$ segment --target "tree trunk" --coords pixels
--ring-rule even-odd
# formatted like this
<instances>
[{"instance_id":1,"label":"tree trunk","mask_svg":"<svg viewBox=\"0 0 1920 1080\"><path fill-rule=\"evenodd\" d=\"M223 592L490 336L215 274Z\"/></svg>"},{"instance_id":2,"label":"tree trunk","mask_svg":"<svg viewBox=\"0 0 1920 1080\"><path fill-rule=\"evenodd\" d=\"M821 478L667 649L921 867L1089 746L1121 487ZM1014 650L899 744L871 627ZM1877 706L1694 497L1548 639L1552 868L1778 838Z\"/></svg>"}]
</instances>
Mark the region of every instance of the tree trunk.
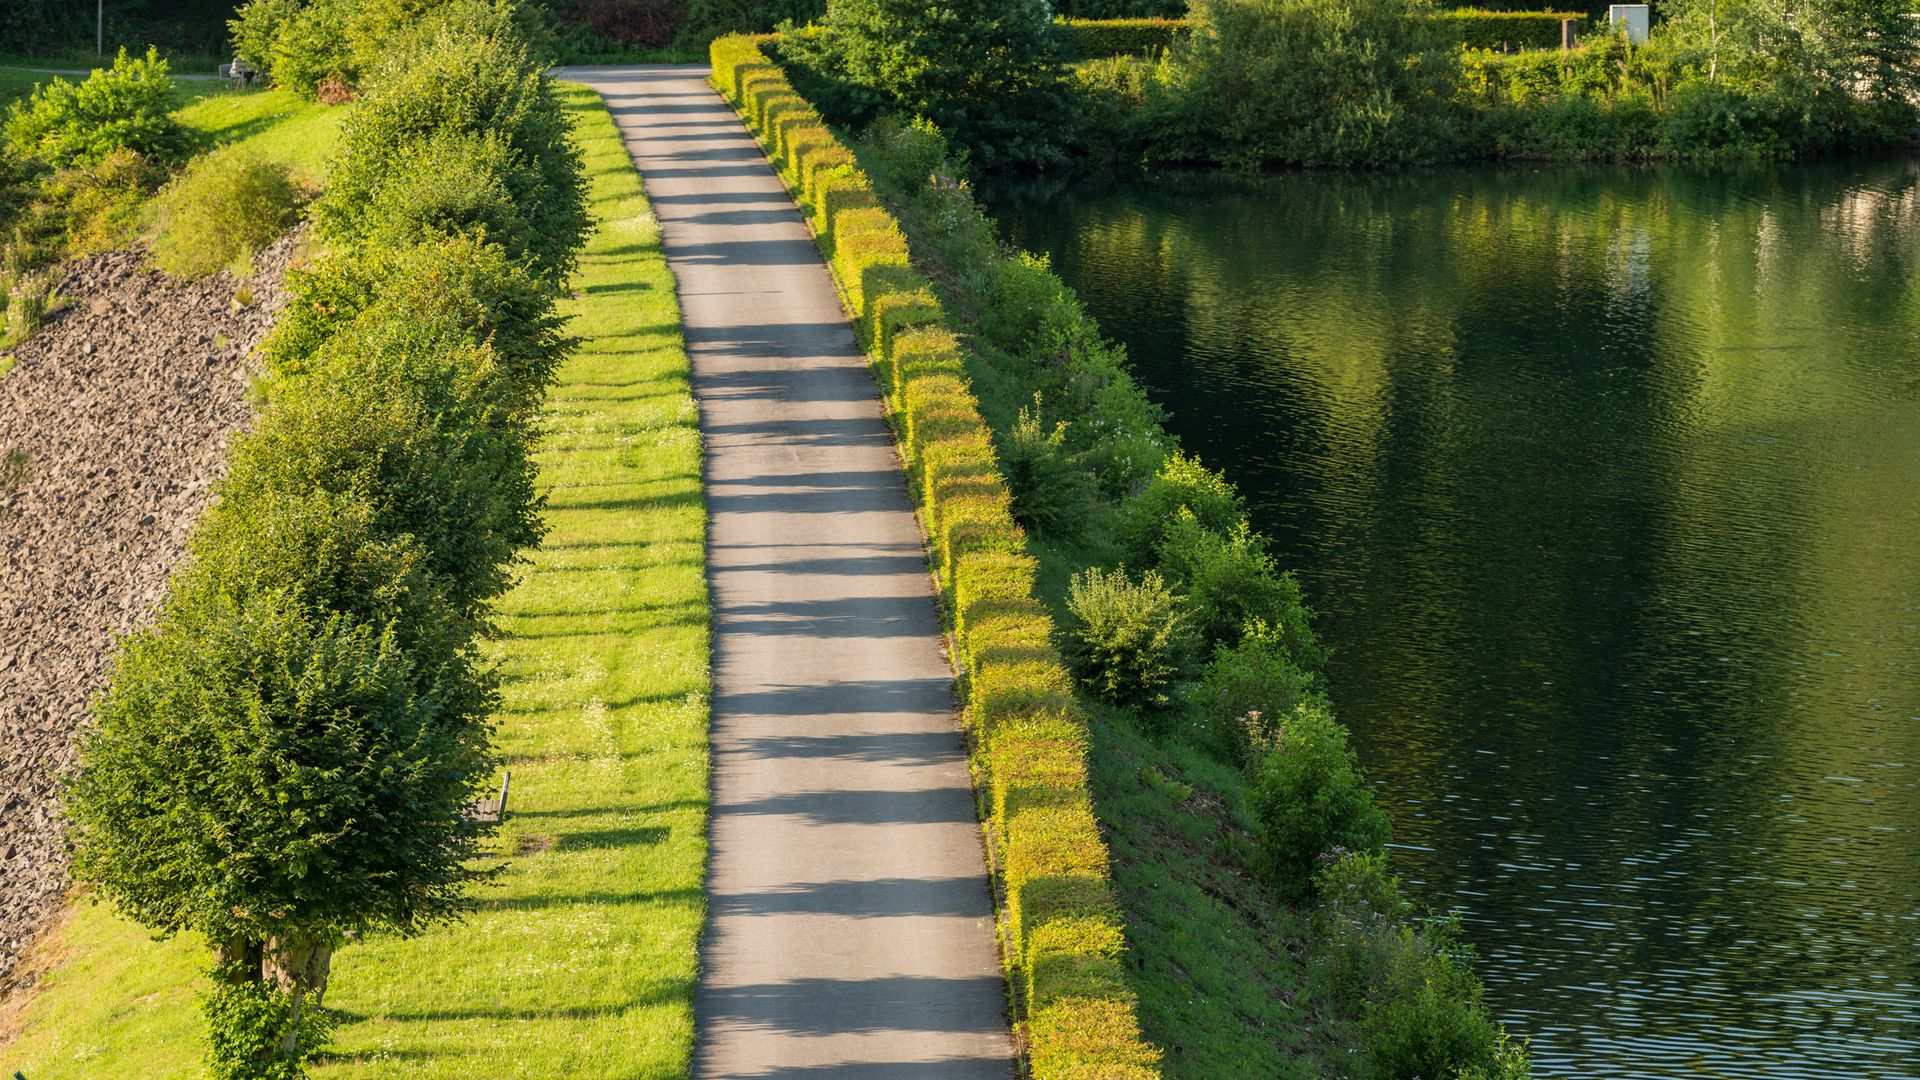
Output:
<instances>
[{"instance_id":1,"label":"tree trunk","mask_svg":"<svg viewBox=\"0 0 1920 1080\"><path fill-rule=\"evenodd\" d=\"M290 1021L280 1049L282 1060L297 1061L301 1055L300 1039L303 1013L310 1003L317 1007L323 997L329 977L332 947L310 938L273 939L267 942L264 951L264 969L267 978L289 996L291 1010Z\"/></svg>"},{"instance_id":2,"label":"tree trunk","mask_svg":"<svg viewBox=\"0 0 1920 1080\"><path fill-rule=\"evenodd\" d=\"M216 945L216 972L221 981L233 985L242 985L261 981L263 949L261 942L236 935Z\"/></svg>"}]
</instances>

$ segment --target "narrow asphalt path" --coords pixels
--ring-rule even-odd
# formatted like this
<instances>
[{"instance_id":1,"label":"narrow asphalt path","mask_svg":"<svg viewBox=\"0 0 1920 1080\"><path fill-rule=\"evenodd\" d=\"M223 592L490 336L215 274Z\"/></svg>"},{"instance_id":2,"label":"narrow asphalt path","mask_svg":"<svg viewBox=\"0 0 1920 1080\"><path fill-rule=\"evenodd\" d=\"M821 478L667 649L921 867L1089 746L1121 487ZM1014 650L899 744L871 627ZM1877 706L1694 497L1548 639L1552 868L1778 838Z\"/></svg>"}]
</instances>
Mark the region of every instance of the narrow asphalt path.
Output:
<instances>
[{"instance_id":1,"label":"narrow asphalt path","mask_svg":"<svg viewBox=\"0 0 1920 1080\"><path fill-rule=\"evenodd\" d=\"M714 628L713 785L708 923L697 1002L696 1076L938 1080L1011 1077L1013 1058L981 840L924 548L875 386L830 279L803 221L752 139L697 66L566 68L559 76L591 85L608 103L644 180L678 284L705 442Z\"/></svg>"}]
</instances>

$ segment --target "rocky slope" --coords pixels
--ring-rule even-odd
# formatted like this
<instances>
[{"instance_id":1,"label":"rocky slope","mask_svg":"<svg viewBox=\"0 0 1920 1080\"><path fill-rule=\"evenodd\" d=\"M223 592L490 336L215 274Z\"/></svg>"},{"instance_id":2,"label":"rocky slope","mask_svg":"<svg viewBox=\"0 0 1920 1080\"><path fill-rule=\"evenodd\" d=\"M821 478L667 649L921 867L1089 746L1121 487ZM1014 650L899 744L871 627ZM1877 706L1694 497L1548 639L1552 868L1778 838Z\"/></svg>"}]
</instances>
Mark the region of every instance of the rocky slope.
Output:
<instances>
[{"instance_id":1,"label":"rocky slope","mask_svg":"<svg viewBox=\"0 0 1920 1080\"><path fill-rule=\"evenodd\" d=\"M4 991L20 954L61 899L66 866L56 800L59 773L72 762L73 734L110 670L115 641L149 616L220 471L230 435L249 421L250 355L271 324L295 241L289 236L257 259L257 278L243 283L226 274L183 285L144 269L140 253L120 250L69 263L60 292L68 304L15 352L16 366L0 378L0 991ZM252 304L236 307L236 290L250 289Z\"/></svg>"}]
</instances>

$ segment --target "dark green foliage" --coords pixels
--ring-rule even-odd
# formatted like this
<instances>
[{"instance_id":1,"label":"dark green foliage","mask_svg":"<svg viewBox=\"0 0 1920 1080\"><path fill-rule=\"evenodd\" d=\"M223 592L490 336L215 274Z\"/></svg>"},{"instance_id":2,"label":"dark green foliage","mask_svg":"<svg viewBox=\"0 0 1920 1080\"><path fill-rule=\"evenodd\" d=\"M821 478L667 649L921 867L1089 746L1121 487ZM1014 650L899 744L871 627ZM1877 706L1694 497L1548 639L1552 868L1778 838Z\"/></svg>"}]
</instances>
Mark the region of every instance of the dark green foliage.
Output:
<instances>
[{"instance_id":1,"label":"dark green foliage","mask_svg":"<svg viewBox=\"0 0 1920 1080\"><path fill-rule=\"evenodd\" d=\"M537 544L543 532L524 423L493 397L500 363L492 348L474 343L459 328L440 321L374 319L350 327L321 350L309 379L294 384L237 450L225 497L245 502L270 500L301 491L324 491L364 499L378 533L392 537L410 536L423 546L425 569L440 579L450 605L465 619L483 619L487 603L509 588L519 551Z\"/></svg>"},{"instance_id":2,"label":"dark green foliage","mask_svg":"<svg viewBox=\"0 0 1920 1080\"><path fill-rule=\"evenodd\" d=\"M1183 20L1163 17L1102 19L1098 21L1072 19L1056 22L1056 32L1062 37L1062 53L1073 59L1093 59L1118 56L1155 56L1167 50L1177 38L1185 33L1189 24Z\"/></svg>"},{"instance_id":3,"label":"dark green foliage","mask_svg":"<svg viewBox=\"0 0 1920 1080\"><path fill-rule=\"evenodd\" d=\"M262 249L296 221L301 197L286 167L238 147L230 147L199 156L163 191L153 206L159 228L151 246L154 264L175 276L198 277L226 268Z\"/></svg>"},{"instance_id":4,"label":"dark green foliage","mask_svg":"<svg viewBox=\"0 0 1920 1080\"><path fill-rule=\"evenodd\" d=\"M1336 850L1367 852L1382 851L1389 834L1388 818L1373 802L1372 795L1347 744L1347 736L1322 700L1308 699L1276 718L1263 718L1268 744L1255 747L1249 801L1258 821L1265 868L1277 891L1297 899L1310 894L1318 858Z\"/></svg>"},{"instance_id":5,"label":"dark green foliage","mask_svg":"<svg viewBox=\"0 0 1920 1080\"><path fill-rule=\"evenodd\" d=\"M1014 516L1025 528L1045 536L1070 536L1084 531L1095 513L1097 492L1091 475L1074 464L1064 446L1067 424L1061 421L1049 429L1041 424L1035 410L1026 409L998 443L1000 468L1012 494Z\"/></svg>"},{"instance_id":6,"label":"dark green foliage","mask_svg":"<svg viewBox=\"0 0 1920 1080\"><path fill-rule=\"evenodd\" d=\"M814 77L802 87L831 121L860 127L883 115L926 118L982 166L1051 161L1062 156L1063 127L1069 115L1059 49L1046 0L960 0L936 6L917 0L832 0L821 35L792 40L793 55Z\"/></svg>"},{"instance_id":7,"label":"dark green foliage","mask_svg":"<svg viewBox=\"0 0 1920 1080\"><path fill-rule=\"evenodd\" d=\"M121 44L142 47L152 43L171 54L183 51L209 57L222 50L222 24L233 12L234 0L109 0L104 6L106 47L110 50ZM82 0L0 0L0 51L41 56L95 51L97 4Z\"/></svg>"},{"instance_id":8,"label":"dark green foliage","mask_svg":"<svg viewBox=\"0 0 1920 1080\"><path fill-rule=\"evenodd\" d=\"M1453 157L1462 138L1462 118L1452 100L1457 78L1457 56L1438 36L1420 0L1197 0L1193 7L1193 29L1171 52L1167 91L1171 115L1157 134L1160 157L1216 161L1242 168L1277 164L1375 165Z\"/></svg>"},{"instance_id":9,"label":"dark green foliage","mask_svg":"<svg viewBox=\"0 0 1920 1080\"><path fill-rule=\"evenodd\" d=\"M1192 696L1216 745L1229 758L1242 765L1250 764L1254 756L1277 742L1280 720L1304 703L1312 702L1326 708L1317 672L1299 661L1289 648L1283 632L1260 620L1244 625L1238 643L1217 648Z\"/></svg>"},{"instance_id":10,"label":"dark green foliage","mask_svg":"<svg viewBox=\"0 0 1920 1080\"><path fill-rule=\"evenodd\" d=\"M1053 5L1056 14L1068 19L1079 20L1110 20L1152 18L1177 18L1186 14L1188 0L1060 0Z\"/></svg>"},{"instance_id":11,"label":"dark green foliage","mask_svg":"<svg viewBox=\"0 0 1920 1080\"><path fill-rule=\"evenodd\" d=\"M79 85L57 77L35 88L30 99L10 105L3 129L7 152L51 169L96 165L115 151L132 151L154 161L169 163L182 159L192 148L189 132L172 116L173 86L166 61L150 48L144 58L133 59L122 49L111 68L97 69Z\"/></svg>"},{"instance_id":12,"label":"dark green foliage","mask_svg":"<svg viewBox=\"0 0 1920 1080\"><path fill-rule=\"evenodd\" d=\"M339 160L315 215L323 235L344 241L370 236L379 199L391 176L426 144L462 136L498 139L493 162L507 170L498 181L518 205L527 227L515 236L525 243L534 275L556 291L569 275L588 226L578 157L559 106L548 90L547 78L512 39L450 30L392 59L353 108L343 127Z\"/></svg>"},{"instance_id":13,"label":"dark green foliage","mask_svg":"<svg viewBox=\"0 0 1920 1080\"><path fill-rule=\"evenodd\" d=\"M1093 566L1073 578L1067 606L1074 619L1067 650L1084 682L1103 699L1124 707L1153 709L1168 703L1168 690L1181 675L1195 648L1179 599L1154 571L1148 571L1135 583L1122 568L1109 572Z\"/></svg>"},{"instance_id":14,"label":"dark green foliage","mask_svg":"<svg viewBox=\"0 0 1920 1080\"><path fill-rule=\"evenodd\" d=\"M1140 492L1128 501L1122 511L1121 541L1129 561L1145 563L1155 558L1169 531L1185 517L1191 517L1200 528L1222 535L1233 533L1245 522L1245 502L1223 474L1207 469L1197 458L1175 451Z\"/></svg>"},{"instance_id":15,"label":"dark green foliage","mask_svg":"<svg viewBox=\"0 0 1920 1080\"><path fill-rule=\"evenodd\" d=\"M1403 897L1398 880L1386 872L1384 855L1353 852L1330 862L1316 877L1316 888L1323 901L1315 916L1308 957L1316 988L1329 999L1355 1047L1354 1074L1369 1080L1418 1080L1434 1076L1472 1080L1518 1080L1530 1074L1525 1047L1509 1042L1486 1010L1481 983L1473 972L1474 955L1451 919L1416 919Z\"/></svg>"},{"instance_id":16,"label":"dark green foliage","mask_svg":"<svg viewBox=\"0 0 1920 1080\"><path fill-rule=\"evenodd\" d=\"M493 600L509 586L515 560L542 535L531 457L541 402L566 345L552 306L585 228L578 160L544 80L528 63L505 9L453 2L433 9L369 0L355 16L419 14L419 48L364 98L333 174L361 197L351 211L334 207L331 252L290 279L291 300L272 343L272 407L240 441L154 627L128 641L68 789L76 870L129 915L166 934L192 928L217 945L221 986L207 1001L212 1072L235 1077L295 1077L327 1027L317 1008L333 949L363 932L414 933L464 911L477 841L489 827L468 821L465 808L496 765L489 743L496 680L477 652Z\"/></svg>"}]
</instances>

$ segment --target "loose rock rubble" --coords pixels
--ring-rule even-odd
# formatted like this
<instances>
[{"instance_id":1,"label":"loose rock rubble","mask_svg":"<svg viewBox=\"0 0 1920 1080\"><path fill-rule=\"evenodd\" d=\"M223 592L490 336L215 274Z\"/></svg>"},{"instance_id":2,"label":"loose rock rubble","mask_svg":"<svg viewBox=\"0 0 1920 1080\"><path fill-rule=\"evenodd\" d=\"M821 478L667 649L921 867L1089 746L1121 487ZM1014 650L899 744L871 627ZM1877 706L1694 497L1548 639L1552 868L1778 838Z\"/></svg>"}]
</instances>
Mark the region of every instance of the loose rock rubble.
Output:
<instances>
[{"instance_id":1,"label":"loose rock rubble","mask_svg":"<svg viewBox=\"0 0 1920 1080\"><path fill-rule=\"evenodd\" d=\"M249 421L250 354L269 328L281 298L279 284L296 244L289 235L256 259L257 277L244 283L225 273L184 285L147 270L138 251L116 251L71 261L59 290L68 303L15 352L16 365L0 378L0 992L37 929L57 908L65 883L66 859L56 800L59 774L73 762L73 736L111 669L115 641L149 617L223 466L229 437ZM236 307L236 291L250 288L252 304Z\"/></svg>"}]
</instances>

